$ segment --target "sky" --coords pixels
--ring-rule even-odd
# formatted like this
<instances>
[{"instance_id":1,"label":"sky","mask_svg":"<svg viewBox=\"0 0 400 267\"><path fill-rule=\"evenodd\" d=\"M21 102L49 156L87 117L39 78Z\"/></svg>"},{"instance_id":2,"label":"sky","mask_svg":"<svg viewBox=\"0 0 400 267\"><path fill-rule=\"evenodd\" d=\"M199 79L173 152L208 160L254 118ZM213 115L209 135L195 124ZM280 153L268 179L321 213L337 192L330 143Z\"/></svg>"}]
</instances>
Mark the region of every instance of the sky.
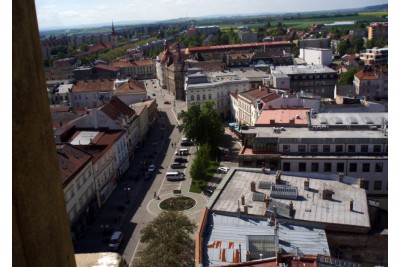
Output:
<instances>
[{"instance_id":1,"label":"sky","mask_svg":"<svg viewBox=\"0 0 400 267\"><path fill-rule=\"evenodd\" d=\"M123 21L131 21L140 20L155 21L180 18L185 17L196 17L209 15L232 14L240 14L244 15L253 13L274 12L297 12L327 10L353 8L383 4L387 4L389 0L337 0L333 1L319 0L207 0L121 0L117 1L103 0L35 0L38 19L39 29L81 25L88 24L107 23Z\"/></svg>"}]
</instances>

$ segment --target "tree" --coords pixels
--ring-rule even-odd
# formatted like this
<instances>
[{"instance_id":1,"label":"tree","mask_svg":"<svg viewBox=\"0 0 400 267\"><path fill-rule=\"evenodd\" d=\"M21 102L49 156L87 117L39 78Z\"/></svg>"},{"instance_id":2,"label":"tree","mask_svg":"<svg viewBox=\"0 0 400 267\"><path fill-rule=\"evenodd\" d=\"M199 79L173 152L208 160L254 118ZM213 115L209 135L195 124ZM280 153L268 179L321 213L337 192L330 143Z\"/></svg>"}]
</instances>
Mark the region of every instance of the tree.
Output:
<instances>
[{"instance_id":1,"label":"tree","mask_svg":"<svg viewBox=\"0 0 400 267\"><path fill-rule=\"evenodd\" d=\"M352 37L350 42L352 47L354 51L354 52L358 53L363 49L364 45L364 39L362 37L358 36L354 36Z\"/></svg>"},{"instance_id":2,"label":"tree","mask_svg":"<svg viewBox=\"0 0 400 267\"><path fill-rule=\"evenodd\" d=\"M197 105L193 105L186 111L181 111L178 115L178 119L183 122L178 126L179 132L183 132L187 138L196 140L196 142L200 145L208 144L212 149L216 147L222 139L224 132L220 115L216 111L213 107L215 102L211 101L205 101L201 106Z\"/></svg>"},{"instance_id":3,"label":"tree","mask_svg":"<svg viewBox=\"0 0 400 267\"><path fill-rule=\"evenodd\" d=\"M355 70L350 70L346 72L342 73L342 74L338 81L338 84L343 85L349 85L353 84L354 76L354 74L358 72L358 69L353 69Z\"/></svg>"},{"instance_id":4,"label":"tree","mask_svg":"<svg viewBox=\"0 0 400 267\"><path fill-rule=\"evenodd\" d=\"M141 232L142 236L140 241L147 244L146 248L142 251L140 260L134 264L135 267L150 266L160 267L177 266L179 267L194 266L194 242L189 235L193 234L196 226L194 222L190 221L188 217L181 212L169 211L170 212L163 211L160 215L146 226Z\"/></svg>"},{"instance_id":5,"label":"tree","mask_svg":"<svg viewBox=\"0 0 400 267\"><path fill-rule=\"evenodd\" d=\"M191 166L190 173L191 177L195 180L202 180L203 177L207 176L207 170L210 166L210 148L208 144L205 144L200 147L196 156L193 161L192 165Z\"/></svg>"}]
</instances>

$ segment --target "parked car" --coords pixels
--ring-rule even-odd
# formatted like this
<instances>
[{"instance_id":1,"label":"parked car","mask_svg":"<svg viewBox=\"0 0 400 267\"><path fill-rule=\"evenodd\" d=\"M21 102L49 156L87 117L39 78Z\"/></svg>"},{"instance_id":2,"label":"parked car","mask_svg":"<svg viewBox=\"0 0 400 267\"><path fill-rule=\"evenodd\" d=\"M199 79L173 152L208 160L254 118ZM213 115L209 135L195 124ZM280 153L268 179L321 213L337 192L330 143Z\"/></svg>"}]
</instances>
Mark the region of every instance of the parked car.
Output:
<instances>
[{"instance_id":1,"label":"parked car","mask_svg":"<svg viewBox=\"0 0 400 267\"><path fill-rule=\"evenodd\" d=\"M156 166L154 165L150 165L148 168L148 172L154 172L156 168Z\"/></svg>"},{"instance_id":2,"label":"parked car","mask_svg":"<svg viewBox=\"0 0 400 267\"><path fill-rule=\"evenodd\" d=\"M174 169L185 168L185 165L181 163L177 162L173 162L171 165L171 168Z\"/></svg>"},{"instance_id":3,"label":"parked car","mask_svg":"<svg viewBox=\"0 0 400 267\"><path fill-rule=\"evenodd\" d=\"M204 196L205 195L210 197L213 193L214 192L211 188L207 188L207 187L203 189Z\"/></svg>"},{"instance_id":4,"label":"parked car","mask_svg":"<svg viewBox=\"0 0 400 267\"><path fill-rule=\"evenodd\" d=\"M174 160L174 162L185 163L187 163L188 162L186 158L178 157L177 156Z\"/></svg>"},{"instance_id":5,"label":"parked car","mask_svg":"<svg viewBox=\"0 0 400 267\"><path fill-rule=\"evenodd\" d=\"M228 167L224 167L222 166L218 168L217 171L217 172L222 173L226 173L230 170L229 169Z\"/></svg>"},{"instance_id":6,"label":"parked car","mask_svg":"<svg viewBox=\"0 0 400 267\"><path fill-rule=\"evenodd\" d=\"M152 173L150 172L146 172L144 175L144 180L148 180L151 179L152 175Z\"/></svg>"},{"instance_id":7,"label":"parked car","mask_svg":"<svg viewBox=\"0 0 400 267\"><path fill-rule=\"evenodd\" d=\"M189 150L187 149L180 149L176 151L175 155L177 155L184 156L189 155Z\"/></svg>"},{"instance_id":8,"label":"parked car","mask_svg":"<svg viewBox=\"0 0 400 267\"><path fill-rule=\"evenodd\" d=\"M119 247L122 241L123 237L123 233L120 231L115 231L111 236L109 244L109 249L112 250L118 250Z\"/></svg>"},{"instance_id":9,"label":"parked car","mask_svg":"<svg viewBox=\"0 0 400 267\"><path fill-rule=\"evenodd\" d=\"M155 92L154 94L153 92L152 96L156 96Z\"/></svg>"},{"instance_id":10,"label":"parked car","mask_svg":"<svg viewBox=\"0 0 400 267\"><path fill-rule=\"evenodd\" d=\"M171 102L169 101L164 101L164 104L171 104Z\"/></svg>"}]
</instances>

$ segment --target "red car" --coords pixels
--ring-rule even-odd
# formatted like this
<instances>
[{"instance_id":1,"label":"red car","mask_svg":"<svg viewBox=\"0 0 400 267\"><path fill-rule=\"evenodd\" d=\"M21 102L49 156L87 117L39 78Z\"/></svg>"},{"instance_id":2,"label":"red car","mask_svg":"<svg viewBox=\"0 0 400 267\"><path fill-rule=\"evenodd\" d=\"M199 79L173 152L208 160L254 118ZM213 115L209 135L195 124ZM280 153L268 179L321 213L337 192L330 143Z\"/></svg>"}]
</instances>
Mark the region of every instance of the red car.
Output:
<instances>
[{"instance_id":1,"label":"red car","mask_svg":"<svg viewBox=\"0 0 400 267\"><path fill-rule=\"evenodd\" d=\"M165 101L164 104L171 104L171 102L169 101Z\"/></svg>"}]
</instances>

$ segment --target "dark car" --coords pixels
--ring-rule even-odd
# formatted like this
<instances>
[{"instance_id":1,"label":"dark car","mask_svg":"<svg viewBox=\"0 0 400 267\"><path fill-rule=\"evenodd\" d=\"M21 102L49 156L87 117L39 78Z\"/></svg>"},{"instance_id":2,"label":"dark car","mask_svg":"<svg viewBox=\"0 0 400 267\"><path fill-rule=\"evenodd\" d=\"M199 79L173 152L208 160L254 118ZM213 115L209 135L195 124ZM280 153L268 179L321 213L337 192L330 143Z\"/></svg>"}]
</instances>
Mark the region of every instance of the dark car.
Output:
<instances>
[{"instance_id":1,"label":"dark car","mask_svg":"<svg viewBox=\"0 0 400 267\"><path fill-rule=\"evenodd\" d=\"M187 163L188 162L186 158L178 157L174 159L174 162L185 163Z\"/></svg>"},{"instance_id":2,"label":"dark car","mask_svg":"<svg viewBox=\"0 0 400 267\"><path fill-rule=\"evenodd\" d=\"M164 101L164 104L171 104L171 102L169 101Z\"/></svg>"},{"instance_id":3,"label":"dark car","mask_svg":"<svg viewBox=\"0 0 400 267\"><path fill-rule=\"evenodd\" d=\"M185 168L185 165L181 163L177 162L173 162L171 165L171 168L174 169Z\"/></svg>"},{"instance_id":4,"label":"dark car","mask_svg":"<svg viewBox=\"0 0 400 267\"><path fill-rule=\"evenodd\" d=\"M213 193L214 191L210 188L204 188L203 191L204 195L209 196L210 197Z\"/></svg>"}]
</instances>

